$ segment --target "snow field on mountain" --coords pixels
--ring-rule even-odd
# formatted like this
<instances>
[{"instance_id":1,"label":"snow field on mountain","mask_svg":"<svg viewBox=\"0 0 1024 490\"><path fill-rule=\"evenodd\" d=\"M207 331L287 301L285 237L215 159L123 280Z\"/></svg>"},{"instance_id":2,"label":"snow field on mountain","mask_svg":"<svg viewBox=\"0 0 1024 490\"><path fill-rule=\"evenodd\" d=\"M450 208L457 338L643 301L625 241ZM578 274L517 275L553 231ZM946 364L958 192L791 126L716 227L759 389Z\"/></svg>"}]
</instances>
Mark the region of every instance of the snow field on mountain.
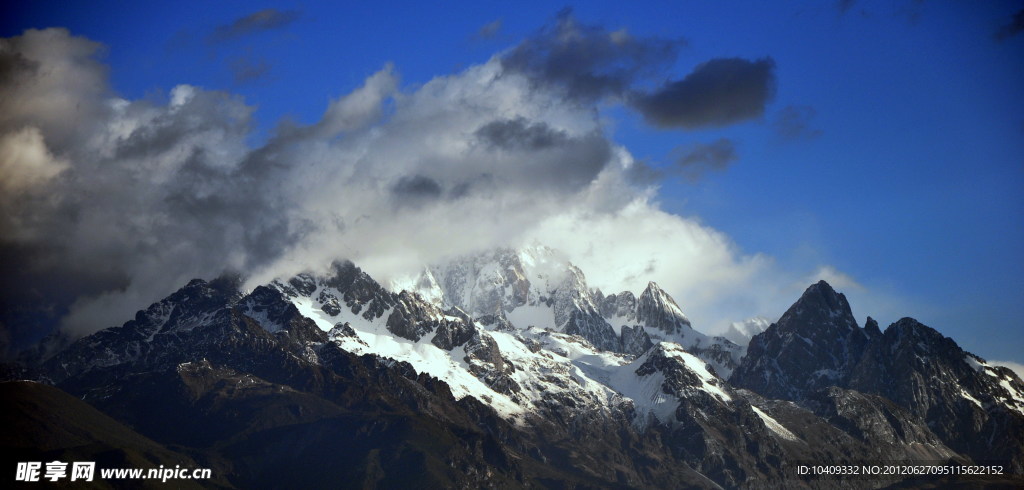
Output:
<instances>
[{"instance_id":1,"label":"snow field on mountain","mask_svg":"<svg viewBox=\"0 0 1024 490\"><path fill-rule=\"evenodd\" d=\"M506 317L513 326L520 330L525 330L531 326L542 329L545 328L554 328L555 324L553 308L541 304L539 305L524 305L506 313Z\"/></svg>"},{"instance_id":2,"label":"snow field on mountain","mask_svg":"<svg viewBox=\"0 0 1024 490\"><path fill-rule=\"evenodd\" d=\"M698 376L702 384L701 389L725 402L731 402L732 398L716 384L722 382L708 371L706 363L702 360L686 351L678 344L669 342L663 342L656 346L661 348L666 356L672 356L683 361L688 369ZM641 360L655 350L651 349L645 356L641 356Z\"/></svg>"},{"instance_id":3,"label":"snow field on mountain","mask_svg":"<svg viewBox=\"0 0 1024 490\"><path fill-rule=\"evenodd\" d=\"M636 422L641 426L651 421L647 418L652 415L659 423L667 423L673 420L675 412L679 405L679 399L673 395L665 393L662 387L666 377L660 372L645 376L639 376L635 372L639 364L631 363L623 368L611 372L608 381L610 386L625 397L631 399L640 416Z\"/></svg>"},{"instance_id":4,"label":"snow field on mountain","mask_svg":"<svg viewBox=\"0 0 1024 490\"><path fill-rule=\"evenodd\" d=\"M659 373L639 377L635 372L648 356L632 361L625 355L595 350L589 343L577 337L530 326L553 319L550 307L542 306L524 306L513 311L508 318L518 328L516 332L490 331L480 332L495 340L503 356L518 368L510 375L522 387L520 404L508 396L494 391L471 373L465 361L464 347L457 347L449 353L430 343L435 333L427 334L417 342L397 337L386 328L386 320L391 310L372 322L343 307L338 315L332 317L322 310L316 299L324 288L320 287L308 297L298 296L291 299L301 314L314 320L319 328L329 332L337 323L348 323L356 333L356 338L338 336L335 341L343 348L358 355L370 353L398 361L409 362L416 371L434 376L448 383L455 397L472 396L490 405L503 417L515 420L551 395L570 396L591 409L606 410L610 404L624 397L632 400L640 415L637 423L645 423L651 414L661 422L670 422L680 399L663 391L664 375ZM705 363L675 344L666 342L661 344L665 352L682 360L685 366L696 374L702 383L700 388L723 401L731 398L711 381L714 377L706 368ZM541 345L540 351L532 352L520 338L531 339Z\"/></svg>"},{"instance_id":5,"label":"snow field on mountain","mask_svg":"<svg viewBox=\"0 0 1024 490\"><path fill-rule=\"evenodd\" d=\"M469 366L462 360L466 354L461 346L449 353L430 343L436 332L424 336L416 342L396 336L385 327L390 310L374 321L367 320L343 307L337 316L332 317L318 307L313 299L301 295L290 299L301 314L313 320L321 330L330 331L336 323L348 323L356 333L358 340L350 337L340 337L335 340L343 349L356 354L374 354L389 359L408 362L419 373L426 373L446 382L457 400L469 395L488 404L505 418L514 419L524 412L524 408L514 402L507 396L492 390L469 371ZM319 296L319 289L310 296Z\"/></svg>"}]
</instances>

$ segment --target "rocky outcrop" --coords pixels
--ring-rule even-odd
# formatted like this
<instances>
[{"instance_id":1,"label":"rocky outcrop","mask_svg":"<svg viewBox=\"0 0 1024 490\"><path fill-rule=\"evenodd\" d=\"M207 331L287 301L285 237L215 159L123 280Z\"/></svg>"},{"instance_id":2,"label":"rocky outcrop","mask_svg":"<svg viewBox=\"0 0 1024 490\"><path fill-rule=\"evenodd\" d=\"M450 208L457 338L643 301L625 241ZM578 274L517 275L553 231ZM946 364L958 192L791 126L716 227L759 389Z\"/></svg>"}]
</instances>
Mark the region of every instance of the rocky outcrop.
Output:
<instances>
[{"instance_id":1,"label":"rocky outcrop","mask_svg":"<svg viewBox=\"0 0 1024 490\"><path fill-rule=\"evenodd\" d=\"M649 282L647 287L640 296L637 305L636 316L637 322L649 327L659 330L669 335L684 335L686 331L691 329L691 323L673 299L654 282Z\"/></svg>"},{"instance_id":2,"label":"rocky outcrop","mask_svg":"<svg viewBox=\"0 0 1024 490\"><path fill-rule=\"evenodd\" d=\"M641 326L637 326L631 327L625 324L621 329L620 334L621 352L638 356L650 349L654 345L650 337Z\"/></svg>"}]
</instances>

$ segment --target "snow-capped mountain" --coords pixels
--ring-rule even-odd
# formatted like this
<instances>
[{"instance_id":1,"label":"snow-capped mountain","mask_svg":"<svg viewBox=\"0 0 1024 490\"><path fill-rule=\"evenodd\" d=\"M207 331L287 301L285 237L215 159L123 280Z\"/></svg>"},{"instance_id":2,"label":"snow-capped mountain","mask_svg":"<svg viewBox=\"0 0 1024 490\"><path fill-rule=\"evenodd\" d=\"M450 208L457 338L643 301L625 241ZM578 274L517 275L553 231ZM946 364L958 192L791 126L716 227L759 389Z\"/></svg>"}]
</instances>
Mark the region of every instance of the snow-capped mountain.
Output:
<instances>
[{"instance_id":1,"label":"snow-capped mountain","mask_svg":"<svg viewBox=\"0 0 1024 490\"><path fill-rule=\"evenodd\" d=\"M551 249L495 250L428 268L396 289L384 287L351 262L336 262L326 274L301 274L242 292L237 279L195 280L119 326L82 338L38 367L38 378L78 396L151 439L223 462L236 485L263 486L310 479L295 470L316 461L335 469L322 472L354 485L530 486L539 481L568 486L827 487L831 483L793 476L787 460L851 464L867 460L999 461L1021 473L1024 414L1024 384L1013 373L960 350L953 341L912 320L901 320L882 333L873 319L862 330L853 319L847 299L823 282L814 285L774 324L752 336L747 354L735 343L695 331L678 303L653 282L637 296L630 291L607 295L588 288L583 273ZM757 320L746 332L761 328Z\"/></svg>"},{"instance_id":2,"label":"snow-capped mountain","mask_svg":"<svg viewBox=\"0 0 1024 490\"><path fill-rule=\"evenodd\" d=\"M428 266L416 277L392 282L392 290L412 290L426 300L445 308L458 307L474 319L488 325L496 322L524 330L532 327L582 336L598 349L636 355L641 354L656 342L665 341L678 343L710 364L719 375L728 376L743 355L743 348L722 337L710 337L693 329L690 321L673 298L652 281L638 297L629 291L606 295L601 290L588 288L584 273L556 251L540 245L516 249L500 249L453 259L439 265Z\"/></svg>"},{"instance_id":3,"label":"snow-capped mountain","mask_svg":"<svg viewBox=\"0 0 1024 490\"><path fill-rule=\"evenodd\" d=\"M642 355L654 346L645 329L654 329L665 337L683 339L682 331L697 337L672 299L652 283L642 296L634 315L641 317L636 327L623 326L618 337L598 311L581 271L565 262L556 262L550 249L534 249L521 254L505 250L447 267L437 274L429 270L415 280L415 284L444 284L440 291L424 291L438 303L427 301L418 293L386 291L350 262L335 264L332 273L324 278L305 274L272 284L301 314L313 320L341 349L358 354L373 354L409 363L419 372L430 374L447 383L456 397L472 396L484 400L507 419L522 422L572 407L609 414L628 403L638 425L661 420L679 404L657 390L638 398L625 395L633 384L661 384L639 379L634 355L623 352L619 339L639 335L647 344L635 347ZM659 343L657 351L673 347L688 359L683 369L693 371L694 389L718 391L722 382L703 361L673 343ZM275 324L269 325L269 332L281 329Z\"/></svg>"}]
</instances>

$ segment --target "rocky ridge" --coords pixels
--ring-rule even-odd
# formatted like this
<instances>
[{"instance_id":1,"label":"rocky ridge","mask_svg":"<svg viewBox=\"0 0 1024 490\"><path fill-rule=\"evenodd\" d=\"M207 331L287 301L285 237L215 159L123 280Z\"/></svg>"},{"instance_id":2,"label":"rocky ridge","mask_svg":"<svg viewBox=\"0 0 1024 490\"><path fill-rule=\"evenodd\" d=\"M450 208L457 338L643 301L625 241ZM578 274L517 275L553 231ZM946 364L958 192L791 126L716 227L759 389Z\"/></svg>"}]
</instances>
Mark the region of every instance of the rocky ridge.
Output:
<instances>
[{"instance_id":1,"label":"rocky ridge","mask_svg":"<svg viewBox=\"0 0 1024 490\"><path fill-rule=\"evenodd\" d=\"M885 459L963 461L997 459L1019 469L1020 423L1024 409L1021 380L1006 369L991 366L927 327L905 318L882 333L873 321L858 328L845 298L823 282L814 285L774 324L752 338L747 356L739 360L730 345L695 332L676 302L653 283L638 297L626 292L607 296L587 288L582 272L545 254L498 251L456 270L428 270L413 282L427 291L390 291L350 262L335 263L326 274L302 274L243 292L237 279L195 280L120 326L83 338L38 367L36 376L92 404L157 443L190 449L190 456L220 466L237 486L271 486L289 474L313 486L330 480L362 485L412 484L411 473L442 486L568 486L831 487L836 482L794 477L787 461L825 461L836 464ZM310 460L337 466L336 458L344 458L343 469L296 476L288 465L307 467ZM253 452L248 447L302 447L310 450ZM350 438L357 442L343 449L333 440ZM852 487L874 487L878 482L853 483Z\"/></svg>"},{"instance_id":2,"label":"rocky ridge","mask_svg":"<svg viewBox=\"0 0 1024 490\"><path fill-rule=\"evenodd\" d=\"M856 393L856 397L877 396L917 418L947 446L976 460L1003 461L1019 474L1024 468L1024 383L1007 368L990 365L979 357L964 351L951 339L911 318L903 318L882 331L869 316L863 328L858 327L846 298L823 281L809 287L798 301L774 324L751 340L746 356L730 378L731 385L748 389L766 397L794 401L811 408L818 414L832 420L840 416L836 405L828 397ZM856 420L849 423L863 424L865 420ZM884 405L872 402L880 411Z\"/></svg>"}]
</instances>

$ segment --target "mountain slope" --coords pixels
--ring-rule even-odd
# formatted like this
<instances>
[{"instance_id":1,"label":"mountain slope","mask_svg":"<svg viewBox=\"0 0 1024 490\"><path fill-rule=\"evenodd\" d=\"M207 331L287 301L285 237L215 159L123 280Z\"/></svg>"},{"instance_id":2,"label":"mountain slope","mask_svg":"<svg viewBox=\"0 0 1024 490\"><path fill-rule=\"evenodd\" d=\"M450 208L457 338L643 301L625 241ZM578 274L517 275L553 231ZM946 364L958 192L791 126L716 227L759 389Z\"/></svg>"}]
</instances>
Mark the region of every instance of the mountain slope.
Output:
<instances>
[{"instance_id":1,"label":"mountain slope","mask_svg":"<svg viewBox=\"0 0 1024 490\"><path fill-rule=\"evenodd\" d=\"M95 461L94 486L102 488L137 487L161 487L160 481L147 486L144 482L103 481L99 477L102 468L155 468L159 466L197 468L202 466L188 455L170 449L146 437L95 409L86 403L52 386L28 381L0 382L0 397L5 401L0 407L0 420L5 428L0 437L0 451L6 468L14 468L17 463L31 461ZM186 480L176 480L175 485L181 488L226 487L228 482L220 476L213 480L200 483Z\"/></svg>"},{"instance_id":2,"label":"mountain slope","mask_svg":"<svg viewBox=\"0 0 1024 490\"><path fill-rule=\"evenodd\" d=\"M796 477L786 462L805 461L844 464L883 460L965 461L985 455L1014 457L1020 380L962 351L950 340L908 319L882 333L871 319L863 330L856 325L846 299L823 282L813 285L779 321L751 339L750 349L727 382L723 376L742 348L695 332L676 302L652 282L639 298L628 292L609 296L588 289L581 271L547 256L497 251L460 269L432 271L414 281L430 291L389 291L351 262L337 262L324 274L302 274L242 292L237 279L195 280L121 325L79 340L38 367L44 378L161 444L182 448L242 487L300 485L484 487L832 487L835 481ZM905 370L897 386L877 385L878 377ZM616 349L602 347L604 326L612 331ZM464 305L449 303L452 290L463 296Z\"/></svg>"},{"instance_id":3,"label":"mountain slope","mask_svg":"<svg viewBox=\"0 0 1024 490\"><path fill-rule=\"evenodd\" d=\"M615 417L600 404L575 406L573 401L552 392L545 399L553 419L536 416L517 428L491 408L496 392L456 397L447 384L405 363L372 355L357 356L339 347L352 339L353 329L343 325L324 332L275 288L258 288L247 296L219 281L195 281L138 315L136 320L86 339L46 363L44 371L66 389L165 443L184 445L202 451L240 486L277 486L271 483L304 482L320 487L329 480L378 485L428 483L439 486L480 486L482 477L495 486L516 486L539 480L594 485L620 480L644 487L659 481L677 485L715 486L686 465L648 466L672 457L661 443L643 440L626 417ZM399 299L372 297L378 291L356 280L336 297L352 297L351 307L373 318L373 300L390 301L389 318L405 318L391 324L398 331L428 331L423 315L436 313L423 305L399 306ZM431 339L401 344L439 356L447 352L433 342L438 331L458 322L453 316L432 326ZM101 362L87 362L83 353L103 342ZM325 470L310 473L300 457L324 462ZM576 382L549 375L548 386L563 385L568 393ZM319 447L315 454L287 447ZM371 295L363 297L350 290L352 284ZM610 444L606 434L618 433L617 444ZM567 346L578 341L569 336L558 341ZM613 466L599 463L611 457L621 463ZM578 447L579 440L591 440L589 447ZM459 353L474 354L462 344ZM331 277L322 282L340 284Z\"/></svg>"},{"instance_id":4,"label":"mountain slope","mask_svg":"<svg viewBox=\"0 0 1024 490\"><path fill-rule=\"evenodd\" d=\"M952 340L910 318L904 318L880 332L877 323L869 318L863 330L857 326L845 297L822 281L807 289L801 298L774 324L751 340L746 356L729 381L733 384L770 398L793 400L815 408L828 418L834 418L836 410L824 408L831 403L822 398L822 391L835 394L834 386L883 397L922 420L946 445L977 460L999 460L1020 474L1024 467L1024 383L1008 369L990 366L981 358L965 352Z\"/></svg>"}]
</instances>

